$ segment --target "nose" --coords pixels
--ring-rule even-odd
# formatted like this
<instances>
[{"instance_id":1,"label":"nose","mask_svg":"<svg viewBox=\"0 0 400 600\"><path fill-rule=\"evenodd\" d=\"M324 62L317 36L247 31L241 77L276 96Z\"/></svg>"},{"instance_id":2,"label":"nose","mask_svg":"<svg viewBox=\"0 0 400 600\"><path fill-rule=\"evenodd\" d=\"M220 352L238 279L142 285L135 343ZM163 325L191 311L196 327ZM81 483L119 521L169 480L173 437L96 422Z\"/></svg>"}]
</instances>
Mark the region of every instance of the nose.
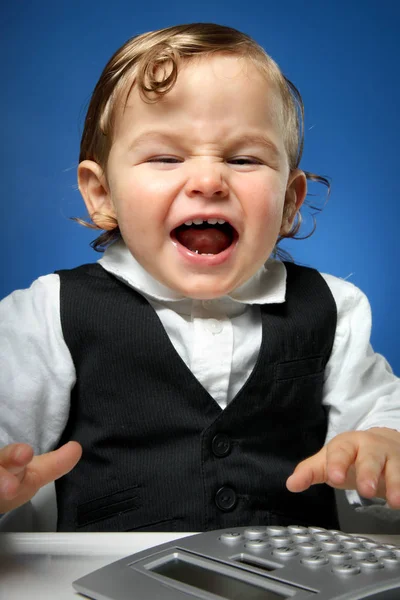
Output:
<instances>
[{"instance_id":1,"label":"nose","mask_svg":"<svg viewBox=\"0 0 400 600\"><path fill-rule=\"evenodd\" d=\"M207 198L219 197L223 198L227 196L229 191L228 185L223 176L223 165L218 163L214 163L210 164L195 165L186 183L185 190L188 197L194 197L201 196Z\"/></svg>"}]
</instances>

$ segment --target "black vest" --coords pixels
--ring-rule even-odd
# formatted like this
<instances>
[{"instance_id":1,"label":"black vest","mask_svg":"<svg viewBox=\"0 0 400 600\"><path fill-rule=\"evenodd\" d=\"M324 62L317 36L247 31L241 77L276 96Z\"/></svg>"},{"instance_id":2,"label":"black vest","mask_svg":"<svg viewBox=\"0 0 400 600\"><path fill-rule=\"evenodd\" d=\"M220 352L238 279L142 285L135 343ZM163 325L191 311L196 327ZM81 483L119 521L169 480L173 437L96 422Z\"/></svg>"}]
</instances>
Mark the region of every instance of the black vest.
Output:
<instances>
[{"instance_id":1,"label":"black vest","mask_svg":"<svg viewBox=\"0 0 400 600\"><path fill-rule=\"evenodd\" d=\"M255 368L244 386L223 411L189 370L175 350L153 308L142 296L97 265L91 264L60 273L62 330L76 367L77 381L72 393L69 420L59 443L77 439L83 447L83 457L74 469L56 482L59 531L200 531L251 524L299 524L338 528L333 489L320 484L300 494L289 493L284 484L298 462L319 450L324 443L327 429L327 413L321 402L325 367L331 352L336 326L336 305L328 287L317 271L287 263L287 299L285 303L262 306L262 344Z\"/></svg>"}]
</instances>

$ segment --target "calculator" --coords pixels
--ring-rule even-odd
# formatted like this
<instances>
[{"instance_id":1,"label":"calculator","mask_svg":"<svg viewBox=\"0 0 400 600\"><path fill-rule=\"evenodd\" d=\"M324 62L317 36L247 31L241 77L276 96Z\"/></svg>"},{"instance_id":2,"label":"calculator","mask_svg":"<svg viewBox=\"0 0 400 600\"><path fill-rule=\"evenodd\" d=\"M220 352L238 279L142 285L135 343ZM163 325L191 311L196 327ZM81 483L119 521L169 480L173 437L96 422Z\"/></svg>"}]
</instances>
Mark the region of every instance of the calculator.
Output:
<instances>
[{"instance_id":1,"label":"calculator","mask_svg":"<svg viewBox=\"0 0 400 600\"><path fill-rule=\"evenodd\" d=\"M367 537L314 527L293 526L252 526L212 531L196 534L133 554L95 571L73 582L76 591L94 600L341 600L400 600L400 545L378 543Z\"/></svg>"}]
</instances>

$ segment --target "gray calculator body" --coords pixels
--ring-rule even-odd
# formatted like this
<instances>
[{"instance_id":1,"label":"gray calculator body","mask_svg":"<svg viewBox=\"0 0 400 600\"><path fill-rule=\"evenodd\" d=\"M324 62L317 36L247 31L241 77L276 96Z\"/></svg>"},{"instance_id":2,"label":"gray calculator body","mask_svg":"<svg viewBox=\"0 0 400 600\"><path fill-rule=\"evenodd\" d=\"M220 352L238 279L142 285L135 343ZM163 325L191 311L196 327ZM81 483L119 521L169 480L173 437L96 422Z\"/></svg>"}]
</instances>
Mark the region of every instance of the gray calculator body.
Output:
<instances>
[{"instance_id":1,"label":"gray calculator body","mask_svg":"<svg viewBox=\"0 0 400 600\"><path fill-rule=\"evenodd\" d=\"M400 546L378 543L368 538L315 527L293 526L286 527L277 526L263 527L240 527L197 534L157 546L121 559L83 577L73 583L74 588L82 594L96 600L327 600L400 600Z\"/></svg>"}]
</instances>

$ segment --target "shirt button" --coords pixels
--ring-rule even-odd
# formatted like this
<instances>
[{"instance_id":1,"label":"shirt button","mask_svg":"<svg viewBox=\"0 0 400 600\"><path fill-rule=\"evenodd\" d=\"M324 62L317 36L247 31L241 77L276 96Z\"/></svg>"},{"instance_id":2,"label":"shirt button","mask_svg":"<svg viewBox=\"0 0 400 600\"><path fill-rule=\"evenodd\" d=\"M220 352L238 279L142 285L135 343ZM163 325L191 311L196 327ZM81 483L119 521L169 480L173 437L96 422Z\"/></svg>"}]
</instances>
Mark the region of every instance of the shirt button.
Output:
<instances>
[{"instance_id":1,"label":"shirt button","mask_svg":"<svg viewBox=\"0 0 400 600\"><path fill-rule=\"evenodd\" d=\"M202 301L202 304L205 309L209 309L213 307L214 303L213 300L206 300Z\"/></svg>"},{"instance_id":2,"label":"shirt button","mask_svg":"<svg viewBox=\"0 0 400 600\"><path fill-rule=\"evenodd\" d=\"M218 334L222 331L223 327L222 323L216 319L208 319L206 322L206 326L209 331L213 334Z\"/></svg>"},{"instance_id":3,"label":"shirt button","mask_svg":"<svg viewBox=\"0 0 400 600\"><path fill-rule=\"evenodd\" d=\"M212 451L216 457L223 457L227 456L230 452L231 448L231 443L229 437L225 434L216 434L211 443Z\"/></svg>"},{"instance_id":4,"label":"shirt button","mask_svg":"<svg viewBox=\"0 0 400 600\"><path fill-rule=\"evenodd\" d=\"M215 496L215 503L218 508L222 511L227 512L233 510L237 502L237 496L234 490L231 488L225 486L220 488L217 492Z\"/></svg>"}]
</instances>

